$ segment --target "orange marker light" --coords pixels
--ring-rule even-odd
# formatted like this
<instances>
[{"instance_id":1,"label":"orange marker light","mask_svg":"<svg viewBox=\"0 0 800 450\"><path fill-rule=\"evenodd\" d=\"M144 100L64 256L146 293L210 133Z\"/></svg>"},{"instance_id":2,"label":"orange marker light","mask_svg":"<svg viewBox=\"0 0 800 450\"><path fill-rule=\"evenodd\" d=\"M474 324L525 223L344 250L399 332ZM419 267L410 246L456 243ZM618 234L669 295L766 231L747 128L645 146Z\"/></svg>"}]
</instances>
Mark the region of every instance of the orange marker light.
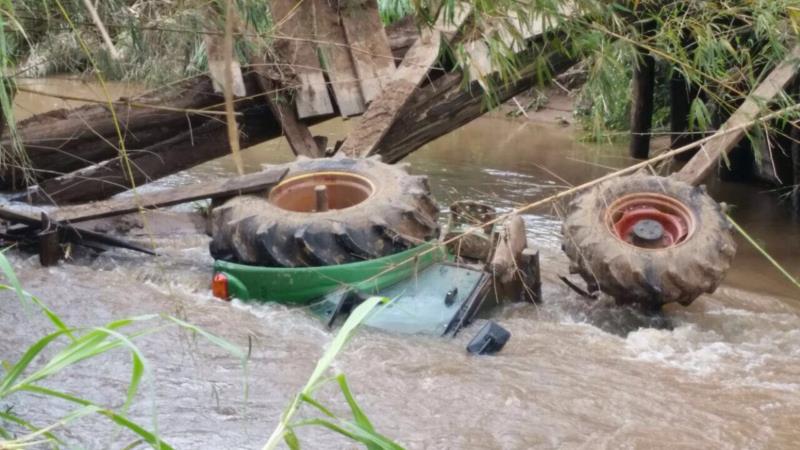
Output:
<instances>
[{"instance_id":1,"label":"orange marker light","mask_svg":"<svg viewBox=\"0 0 800 450\"><path fill-rule=\"evenodd\" d=\"M212 294L216 297L226 301L230 300L228 288L228 281L227 276L223 273L215 273L212 280L211 286Z\"/></svg>"}]
</instances>

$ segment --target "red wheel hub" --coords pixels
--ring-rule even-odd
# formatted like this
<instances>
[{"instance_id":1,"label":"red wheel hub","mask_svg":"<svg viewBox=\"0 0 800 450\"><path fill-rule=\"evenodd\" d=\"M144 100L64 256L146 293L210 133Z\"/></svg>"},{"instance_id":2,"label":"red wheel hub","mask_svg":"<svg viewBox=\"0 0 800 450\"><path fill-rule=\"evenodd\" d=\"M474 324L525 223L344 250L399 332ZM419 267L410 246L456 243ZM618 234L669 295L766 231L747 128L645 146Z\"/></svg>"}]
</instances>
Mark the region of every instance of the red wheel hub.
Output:
<instances>
[{"instance_id":1,"label":"red wheel hub","mask_svg":"<svg viewBox=\"0 0 800 450\"><path fill-rule=\"evenodd\" d=\"M637 193L627 195L613 202L607 211L607 223L611 232L617 237L628 244L641 248L660 249L677 246L686 240L693 232L695 223L693 215L686 206L674 198L664 195L652 193Z\"/></svg>"}]
</instances>

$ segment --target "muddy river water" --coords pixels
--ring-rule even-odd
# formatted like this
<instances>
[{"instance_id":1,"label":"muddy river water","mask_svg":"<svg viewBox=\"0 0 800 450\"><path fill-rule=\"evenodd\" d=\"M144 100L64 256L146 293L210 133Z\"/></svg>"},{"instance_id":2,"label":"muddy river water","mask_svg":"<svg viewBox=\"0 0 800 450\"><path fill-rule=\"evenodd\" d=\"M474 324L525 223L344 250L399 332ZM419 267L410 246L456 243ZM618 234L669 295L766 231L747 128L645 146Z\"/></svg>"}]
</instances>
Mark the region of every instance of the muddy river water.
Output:
<instances>
[{"instance_id":1,"label":"muddy river water","mask_svg":"<svg viewBox=\"0 0 800 450\"><path fill-rule=\"evenodd\" d=\"M667 308L659 325L631 310L607 305L589 305L557 280L566 270L566 258L560 251L559 218L557 209L545 208L525 216L529 236L542 251L545 302L540 305L506 305L497 308L493 317L513 334L506 348L496 357L469 357L463 349L481 321L454 339L395 335L363 329L335 363L335 369L346 373L355 394L379 431L410 448L462 449L469 448L796 448L800 443L800 294L741 239L738 255L724 285L716 293L699 298L688 308ZM235 357L185 332L170 328L137 340L149 364L147 379L130 415L151 427L155 414L160 435L177 448L220 449L260 448L276 424L281 411L303 384L333 335L305 310L273 305L254 306L216 301L208 290L211 263L205 235L162 233L151 237L164 256L154 258L117 250L50 268L40 268L36 257L16 252L9 254L23 284L73 326L97 326L116 318L161 312L183 318L251 350L246 377ZM408 158L413 172L427 174L440 204L466 198L488 201L504 210L535 200L629 163L620 146L587 146L576 141L571 130L487 116L435 142ZM735 206L732 215L793 274L800 274L800 225L764 188L716 183L709 188L714 197ZM131 359L120 351L64 371L46 383L117 408L123 403ZM0 352L3 359L15 361L25 348L50 329L47 323L6 293L2 302ZM100 418L86 417L63 432L73 446L80 448L122 448L135 439ZM32 396L18 396L3 405L39 424L50 423L68 406ZM161 181L147 189L204 181L233 172L230 160L223 158ZM290 159L286 141L276 140L243 152L248 170ZM352 448L352 444L313 428L298 433L306 448ZM343 137L352 123L333 120L318 127L317 133ZM347 407L334 389L323 389L318 397L340 412Z\"/></svg>"}]
</instances>

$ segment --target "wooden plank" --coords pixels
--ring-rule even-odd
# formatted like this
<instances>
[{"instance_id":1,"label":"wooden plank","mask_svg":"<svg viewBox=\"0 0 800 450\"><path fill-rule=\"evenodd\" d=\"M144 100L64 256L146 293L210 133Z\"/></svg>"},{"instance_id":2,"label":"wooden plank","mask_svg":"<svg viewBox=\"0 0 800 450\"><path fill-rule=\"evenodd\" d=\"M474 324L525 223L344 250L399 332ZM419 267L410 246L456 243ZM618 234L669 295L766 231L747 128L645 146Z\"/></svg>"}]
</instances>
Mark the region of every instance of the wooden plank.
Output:
<instances>
[{"instance_id":1,"label":"wooden plank","mask_svg":"<svg viewBox=\"0 0 800 450\"><path fill-rule=\"evenodd\" d=\"M372 153L385 135L401 110L407 103L415 89L419 86L438 57L441 41L441 31L427 29L422 31L421 37L417 41L408 51L400 66L385 89L370 105L344 143L340 151L350 156L366 156Z\"/></svg>"},{"instance_id":2,"label":"wooden plank","mask_svg":"<svg viewBox=\"0 0 800 450\"><path fill-rule=\"evenodd\" d=\"M333 114L334 110L329 96L322 69L315 49L314 42L316 38L314 34L315 6L312 1L280 0L272 0L270 4L273 20L279 25L275 48L281 64L289 64L299 80L300 84L295 100L299 119L329 114ZM280 36L285 36L290 39L280 39Z\"/></svg>"},{"instance_id":3,"label":"wooden plank","mask_svg":"<svg viewBox=\"0 0 800 450\"><path fill-rule=\"evenodd\" d=\"M389 82L396 67L387 36L380 19L376 0L348 1L348 5L340 13L346 37L355 66L364 100L368 103L377 97Z\"/></svg>"},{"instance_id":4,"label":"wooden plank","mask_svg":"<svg viewBox=\"0 0 800 450\"><path fill-rule=\"evenodd\" d=\"M713 172L723 155L731 151L747 132L747 125L758 117L795 77L797 73L800 56L800 45L794 47L787 56L756 88L713 136L710 140L701 146L698 152L680 171L673 175L678 180L697 185Z\"/></svg>"},{"instance_id":5,"label":"wooden plank","mask_svg":"<svg viewBox=\"0 0 800 450\"><path fill-rule=\"evenodd\" d=\"M136 212L142 209L154 209L204 199L228 198L233 196L268 190L279 182L286 175L288 168L268 170L236 177L175 188L157 192L124 198L113 199L68 207L63 207L57 210L51 215L54 220L65 222L75 223Z\"/></svg>"},{"instance_id":6,"label":"wooden plank","mask_svg":"<svg viewBox=\"0 0 800 450\"><path fill-rule=\"evenodd\" d=\"M547 31L547 25L542 17L534 19L527 25L513 13L507 17L495 18L488 21L493 23L485 28L482 34L486 36L492 35L504 45L518 52L524 50L523 46L509 30L509 26L516 30L516 35L522 36L527 40L535 37ZM464 49L469 56L469 71L470 80L477 80L483 89L489 89L484 79L492 76L497 70L492 61L489 46L485 39L478 39L464 43ZM571 6L562 5L561 9L566 16L571 10Z\"/></svg>"},{"instance_id":7,"label":"wooden plank","mask_svg":"<svg viewBox=\"0 0 800 450\"><path fill-rule=\"evenodd\" d=\"M463 5L455 11L452 22L441 16L432 29L421 29L420 36L407 52L398 68L392 76L391 80L382 92L370 105L339 151L351 156L367 156L373 153L415 91L423 81L438 58L442 40L453 36L469 16L471 9Z\"/></svg>"},{"instance_id":8,"label":"wooden plank","mask_svg":"<svg viewBox=\"0 0 800 450\"><path fill-rule=\"evenodd\" d=\"M224 84L226 65L225 67L225 51L222 37L217 35L208 34L204 36L204 42L206 46L207 62L210 77L213 83L214 91L218 93L222 93ZM239 62L235 58L231 61L230 70L233 76L232 79L232 87L233 95L237 97L242 97L246 95L246 89Z\"/></svg>"},{"instance_id":9,"label":"wooden plank","mask_svg":"<svg viewBox=\"0 0 800 450\"><path fill-rule=\"evenodd\" d=\"M365 103L358 80L358 76L348 47L344 29L341 24L338 12L328 0L314 0L316 8L316 21L315 25L317 41L317 49L319 50L324 68L327 71L338 107L342 116L347 117L360 114L365 111Z\"/></svg>"},{"instance_id":10,"label":"wooden plank","mask_svg":"<svg viewBox=\"0 0 800 450\"><path fill-rule=\"evenodd\" d=\"M323 157L325 149L318 146L306 124L300 121L295 110L289 102L280 94L279 85L267 77L263 69L264 65L260 65L261 68L256 70L258 73L257 81L260 88L265 94L265 100L273 115L280 123L282 131L290 146L293 152L297 156L305 156L313 158Z\"/></svg>"}]
</instances>

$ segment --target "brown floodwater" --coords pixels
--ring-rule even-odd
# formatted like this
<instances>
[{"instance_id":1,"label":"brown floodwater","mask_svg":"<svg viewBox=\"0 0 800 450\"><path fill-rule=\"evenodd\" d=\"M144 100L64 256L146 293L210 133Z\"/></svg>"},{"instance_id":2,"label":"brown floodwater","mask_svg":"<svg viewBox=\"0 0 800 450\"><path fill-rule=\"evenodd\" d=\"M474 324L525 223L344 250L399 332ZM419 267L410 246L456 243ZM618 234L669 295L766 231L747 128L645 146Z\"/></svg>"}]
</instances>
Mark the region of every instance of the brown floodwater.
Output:
<instances>
[{"instance_id":1,"label":"brown floodwater","mask_svg":"<svg viewBox=\"0 0 800 450\"><path fill-rule=\"evenodd\" d=\"M688 308L668 307L661 322L610 304L589 305L557 280L568 264L560 249L558 210L548 207L524 216L529 236L543 252L544 302L540 305L505 305L497 308L493 317L513 334L506 348L495 357L470 357L463 348L482 320L454 339L396 335L362 329L333 366L347 375L352 389L379 431L410 448L797 448L800 434L800 292L740 238L739 252L724 285L712 295L702 296ZM9 254L23 284L73 326L98 326L116 318L151 313L175 314L252 351L246 376L235 358L186 332L170 329L137 339L150 369L130 415L150 427L155 414L160 435L177 448L227 449L260 448L276 424L281 411L303 384L333 335L304 309L270 305L227 304L213 299L208 288L212 261L207 251L208 237L194 233L164 233L151 237L164 256L154 258L118 250L49 268L39 267L37 257L13 251ZM488 116L440 139L407 158L415 173L427 174L440 204L466 198L488 201L505 210L543 198L568 185L584 182L630 162L620 145L594 146L577 143L571 130ZM713 183L709 191L719 200L735 206L732 215L794 275L800 275L800 227L784 205L775 202L775 195L753 186ZM123 405L131 359L120 351L64 371L45 383L114 407ZM50 327L6 292L0 322L5 335L0 344L0 358L13 361ZM62 433L73 446L88 448L121 448L135 439L101 418L85 417L71 425ZM33 396L11 396L0 405L41 425L55 420L69 406ZM145 187L155 189L229 175L234 170L229 158L222 158ZM291 158L285 140L275 140L242 152L249 171ZM353 448L327 432L307 428L298 434L307 448ZM315 132L341 138L353 123L335 120L318 126ZM323 389L319 397L343 413L347 406L334 389Z\"/></svg>"}]
</instances>

